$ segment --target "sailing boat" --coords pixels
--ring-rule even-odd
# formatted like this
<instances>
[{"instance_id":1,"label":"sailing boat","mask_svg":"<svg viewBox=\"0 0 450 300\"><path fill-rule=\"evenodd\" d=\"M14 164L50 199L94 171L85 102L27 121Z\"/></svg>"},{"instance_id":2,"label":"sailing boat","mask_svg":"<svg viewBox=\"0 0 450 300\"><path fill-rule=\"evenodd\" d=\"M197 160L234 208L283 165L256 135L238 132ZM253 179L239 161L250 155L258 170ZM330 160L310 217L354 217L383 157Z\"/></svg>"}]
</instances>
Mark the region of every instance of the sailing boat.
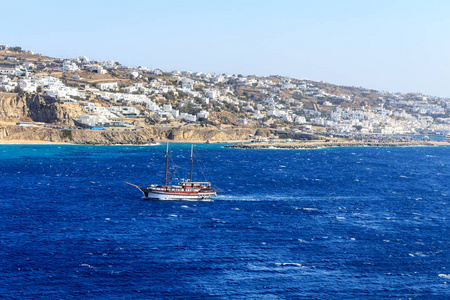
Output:
<instances>
[{"instance_id":1,"label":"sailing boat","mask_svg":"<svg viewBox=\"0 0 450 300\"><path fill-rule=\"evenodd\" d=\"M153 184L148 187L143 187L126 182L126 183L139 189L143 193L145 198L149 199L170 200L207 200L216 195L217 191L213 190L210 182L195 182L192 180L193 176L193 145L191 145L190 166L190 177L189 181L183 181L175 185L168 185L168 180L176 169L176 167L168 177L169 151L169 144L167 141L166 152L166 161L164 183L163 185L155 185Z\"/></svg>"}]
</instances>

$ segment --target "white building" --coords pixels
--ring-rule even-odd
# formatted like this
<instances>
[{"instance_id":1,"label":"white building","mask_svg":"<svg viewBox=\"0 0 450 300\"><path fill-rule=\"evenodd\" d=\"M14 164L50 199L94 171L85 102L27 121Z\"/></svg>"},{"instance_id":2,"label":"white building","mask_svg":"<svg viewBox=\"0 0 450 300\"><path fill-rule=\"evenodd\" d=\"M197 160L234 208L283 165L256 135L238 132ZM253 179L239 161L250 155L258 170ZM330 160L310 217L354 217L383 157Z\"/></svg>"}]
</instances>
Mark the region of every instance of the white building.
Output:
<instances>
[{"instance_id":1,"label":"white building","mask_svg":"<svg viewBox=\"0 0 450 300\"><path fill-rule=\"evenodd\" d=\"M93 126L102 125L109 122L108 118L102 115L79 115L77 118L78 122L89 126Z\"/></svg>"},{"instance_id":2,"label":"white building","mask_svg":"<svg viewBox=\"0 0 450 300\"><path fill-rule=\"evenodd\" d=\"M267 116L271 116L280 117L284 114L281 113L283 112L277 109L278 108L274 108L272 109L267 112Z\"/></svg>"},{"instance_id":3,"label":"white building","mask_svg":"<svg viewBox=\"0 0 450 300\"><path fill-rule=\"evenodd\" d=\"M79 56L77 60L82 64L86 64L90 62L90 59L88 57L84 56Z\"/></svg>"},{"instance_id":4,"label":"white building","mask_svg":"<svg viewBox=\"0 0 450 300\"><path fill-rule=\"evenodd\" d=\"M69 60L65 60L63 63L62 67L59 70L63 72L66 72L75 71L79 70L78 66L73 62Z\"/></svg>"},{"instance_id":5,"label":"white building","mask_svg":"<svg viewBox=\"0 0 450 300\"><path fill-rule=\"evenodd\" d=\"M22 70L19 66L16 66L12 67L6 67L0 68L0 74L2 75L19 76L23 75L26 71Z\"/></svg>"},{"instance_id":6,"label":"white building","mask_svg":"<svg viewBox=\"0 0 450 300\"><path fill-rule=\"evenodd\" d=\"M22 65L25 69L30 70L34 69L36 67L35 64L34 64L30 62L24 62Z\"/></svg>"},{"instance_id":7,"label":"white building","mask_svg":"<svg viewBox=\"0 0 450 300\"><path fill-rule=\"evenodd\" d=\"M213 77L212 80L213 83L217 84L225 81L227 79L224 76L220 75Z\"/></svg>"},{"instance_id":8,"label":"white building","mask_svg":"<svg viewBox=\"0 0 450 300\"><path fill-rule=\"evenodd\" d=\"M295 122L299 124L303 124L306 123L306 118L303 116L296 116L295 118Z\"/></svg>"},{"instance_id":9,"label":"white building","mask_svg":"<svg viewBox=\"0 0 450 300\"><path fill-rule=\"evenodd\" d=\"M111 60L107 61L101 62L101 65L106 68L109 69L117 69L117 65L114 61Z\"/></svg>"},{"instance_id":10,"label":"white building","mask_svg":"<svg viewBox=\"0 0 450 300\"><path fill-rule=\"evenodd\" d=\"M284 83L281 87L281 89L295 89L296 87L296 85L292 83L288 82Z\"/></svg>"},{"instance_id":11,"label":"white building","mask_svg":"<svg viewBox=\"0 0 450 300\"><path fill-rule=\"evenodd\" d=\"M135 86L131 86L123 88L123 91L127 93L131 93L139 91L137 90L139 89Z\"/></svg>"},{"instance_id":12,"label":"white building","mask_svg":"<svg viewBox=\"0 0 450 300\"><path fill-rule=\"evenodd\" d=\"M256 120L260 120L260 119L264 118L264 114L260 113L262 112L257 111L257 112L253 114L251 118Z\"/></svg>"},{"instance_id":13,"label":"white building","mask_svg":"<svg viewBox=\"0 0 450 300\"><path fill-rule=\"evenodd\" d=\"M109 111L116 114L120 114L126 116L138 116L140 115L140 111L134 107L124 106L113 106L106 109Z\"/></svg>"},{"instance_id":14,"label":"white building","mask_svg":"<svg viewBox=\"0 0 450 300\"><path fill-rule=\"evenodd\" d=\"M97 83L96 86L98 88L101 90L114 90L118 89L118 85L117 82L105 82L103 83Z\"/></svg>"},{"instance_id":15,"label":"white building","mask_svg":"<svg viewBox=\"0 0 450 300\"><path fill-rule=\"evenodd\" d=\"M8 92L10 92L14 90L18 84L16 81L10 80L8 76L4 75L0 75L0 87L4 89Z\"/></svg>"},{"instance_id":16,"label":"white building","mask_svg":"<svg viewBox=\"0 0 450 300\"><path fill-rule=\"evenodd\" d=\"M20 79L18 82L19 85L21 89L22 89L26 92L36 92L37 88L37 86L35 82L29 79Z\"/></svg>"},{"instance_id":17,"label":"white building","mask_svg":"<svg viewBox=\"0 0 450 300\"><path fill-rule=\"evenodd\" d=\"M134 71L130 72L129 71L129 75L134 76L132 77L136 78L140 77L140 74L138 72Z\"/></svg>"},{"instance_id":18,"label":"white building","mask_svg":"<svg viewBox=\"0 0 450 300\"><path fill-rule=\"evenodd\" d=\"M207 111L203 110L198 113L197 114L197 118L209 119L207 118L209 118L209 112Z\"/></svg>"},{"instance_id":19,"label":"white building","mask_svg":"<svg viewBox=\"0 0 450 300\"><path fill-rule=\"evenodd\" d=\"M72 96L79 97L83 97L85 93L80 93L77 88L68 87L63 85L64 86L59 86L54 85L43 89L46 95L59 99L67 98L68 97Z\"/></svg>"},{"instance_id":20,"label":"white building","mask_svg":"<svg viewBox=\"0 0 450 300\"><path fill-rule=\"evenodd\" d=\"M217 89L206 89L204 90L206 97L207 97L211 99L214 99L220 96L220 91Z\"/></svg>"},{"instance_id":21,"label":"white building","mask_svg":"<svg viewBox=\"0 0 450 300\"><path fill-rule=\"evenodd\" d=\"M184 78L181 80L182 86L183 89L192 90L194 87L194 81L190 79Z\"/></svg>"},{"instance_id":22,"label":"white building","mask_svg":"<svg viewBox=\"0 0 450 300\"><path fill-rule=\"evenodd\" d=\"M102 74L106 74L107 72L108 71L104 70L102 66L98 65L93 65L89 67L89 71L95 73Z\"/></svg>"},{"instance_id":23,"label":"white building","mask_svg":"<svg viewBox=\"0 0 450 300\"><path fill-rule=\"evenodd\" d=\"M192 122L196 122L197 118L196 116L186 113L180 113L178 117L180 119L187 120L185 121Z\"/></svg>"}]
</instances>

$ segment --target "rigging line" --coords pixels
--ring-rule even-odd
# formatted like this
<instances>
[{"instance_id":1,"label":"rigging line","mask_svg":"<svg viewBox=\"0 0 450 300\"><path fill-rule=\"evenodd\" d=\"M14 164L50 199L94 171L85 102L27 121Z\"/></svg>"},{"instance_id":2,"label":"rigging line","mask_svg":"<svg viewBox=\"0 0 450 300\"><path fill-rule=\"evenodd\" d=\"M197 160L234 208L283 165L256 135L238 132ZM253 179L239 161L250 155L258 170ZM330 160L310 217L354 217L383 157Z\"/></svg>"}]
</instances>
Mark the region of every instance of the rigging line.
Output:
<instances>
[{"instance_id":1,"label":"rigging line","mask_svg":"<svg viewBox=\"0 0 450 300\"><path fill-rule=\"evenodd\" d=\"M204 164L204 168L207 174L208 178L212 178L212 173L211 175L210 168L209 170L206 166L206 164Z\"/></svg>"},{"instance_id":2,"label":"rigging line","mask_svg":"<svg viewBox=\"0 0 450 300\"><path fill-rule=\"evenodd\" d=\"M169 158L170 160L174 166L179 167L177 165L171 157L170 155Z\"/></svg>"},{"instance_id":3,"label":"rigging line","mask_svg":"<svg viewBox=\"0 0 450 300\"><path fill-rule=\"evenodd\" d=\"M171 173L168 177L167 181L169 181L170 180L172 176L175 172L177 170L177 166L175 166L175 167Z\"/></svg>"},{"instance_id":4,"label":"rigging line","mask_svg":"<svg viewBox=\"0 0 450 300\"><path fill-rule=\"evenodd\" d=\"M197 158L195 154L194 153L194 157L196 161L200 168L200 172L201 172L203 176L206 181L209 179L207 178L211 178L211 174L210 173L206 167L207 166L202 165L201 161ZM208 177L205 175L205 171L207 173Z\"/></svg>"},{"instance_id":5,"label":"rigging line","mask_svg":"<svg viewBox=\"0 0 450 300\"><path fill-rule=\"evenodd\" d=\"M174 174L178 167L178 166L172 158L171 154L170 156L170 152L169 150L168 157L169 159L174 168L171 172L169 176L167 177L167 181L169 181ZM166 154L166 151L164 151L164 154Z\"/></svg>"},{"instance_id":6,"label":"rigging line","mask_svg":"<svg viewBox=\"0 0 450 300\"><path fill-rule=\"evenodd\" d=\"M169 158L174 168L171 173L169 177L168 176L168 181L172 176L172 174L173 176L176 170L177 170L178 166L174 161L170 155L169 154Z\"/></svg>"},{"instance_id":7,"label":"rigging line","mask_svg":"<svg viewBox=\"0 0 450 300\"><path fill-rule=\"evenodd\" d=\"M202 167L199 161L199 160L195 154L195 151L193 154L193 158L195 165L195 166L199 166L200 171L198 172L197 170L196 174L201 173L203 175L203 179L206 180L206 178L202 170Z\"/></svg>"}]
</instances>

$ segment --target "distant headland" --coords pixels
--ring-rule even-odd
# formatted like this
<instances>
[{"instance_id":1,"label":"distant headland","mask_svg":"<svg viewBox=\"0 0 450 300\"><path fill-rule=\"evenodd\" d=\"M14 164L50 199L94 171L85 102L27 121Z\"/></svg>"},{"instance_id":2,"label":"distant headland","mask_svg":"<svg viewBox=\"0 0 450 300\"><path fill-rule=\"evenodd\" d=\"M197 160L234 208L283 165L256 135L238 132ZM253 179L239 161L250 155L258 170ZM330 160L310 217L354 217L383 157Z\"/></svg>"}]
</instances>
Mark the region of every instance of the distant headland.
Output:
<instances>
[{"instance_id":1,"label":"distant headland","mask_svg":"<svg viewBox=\"0 0 450 300\"><path fill-rule=\"evenodd\" d=\"M168 140L179 142L198 142L209 143L222 142L239 143L232 147L247 148L314 148L320 145L347 146L355 145L370 146L434 145L427 136L445 136L450 134L450 99L413 93L405 94L378 91L359 87L340 86L327 83L276 75L266 76L231 74L217 74L187 71L166 71L139 66L135 67L126 66L117 61L94 61L85 56L63 59L54 58L24 50L17 46L0 45L0 143L60 143L105 145L114 144L148 144ZM423 141L413 141L409 136L423 136ZM292 143L267 143L263 141L292 141Z\"/></svg>"}]
</instances>

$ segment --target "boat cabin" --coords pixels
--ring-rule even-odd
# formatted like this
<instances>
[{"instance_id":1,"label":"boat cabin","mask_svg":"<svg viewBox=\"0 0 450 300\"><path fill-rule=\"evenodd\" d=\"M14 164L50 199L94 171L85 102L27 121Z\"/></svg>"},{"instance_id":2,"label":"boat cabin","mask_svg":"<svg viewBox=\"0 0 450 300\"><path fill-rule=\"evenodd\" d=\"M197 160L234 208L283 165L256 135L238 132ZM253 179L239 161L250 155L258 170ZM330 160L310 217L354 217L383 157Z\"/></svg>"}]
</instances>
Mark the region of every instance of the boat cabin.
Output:
<instances>
[{"instance_id":1,"label":"boat cabin","mask_svg":"<svg viewBox=\"0 0 450 300\"><path fill-rule=\"evenodd\" d=\"M178 184L180 185L184 188L195 188L206 189L210 189L211 187L211 183L209 182L182 182Z\"/></svg>"}]
</instances>

